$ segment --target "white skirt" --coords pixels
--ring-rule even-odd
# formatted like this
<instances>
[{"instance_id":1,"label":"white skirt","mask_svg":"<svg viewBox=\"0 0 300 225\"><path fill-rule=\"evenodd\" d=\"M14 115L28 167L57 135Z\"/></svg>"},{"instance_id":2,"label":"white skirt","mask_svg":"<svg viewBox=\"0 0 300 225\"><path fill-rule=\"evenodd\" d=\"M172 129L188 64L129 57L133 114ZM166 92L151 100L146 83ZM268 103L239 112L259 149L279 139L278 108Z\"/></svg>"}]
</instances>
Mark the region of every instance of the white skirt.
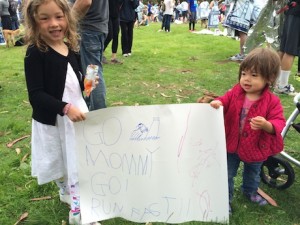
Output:
<instances>
[{"instance_id":1,"label":"white skirt","mask_svg":"<svg viewBox=\"0 0 300 225\"><path fill-rule=\"evenodd\" d=\"M58 179L63 177L68 180L69 185L74 184L78 182L77 161L77 155L75 147L76 146L75 133L73 122L66 116L57 115L56 126L47 125L40 123L33 119L32 122L32 140L31 144L32 148L32 176L37 177L38 184L44 184ZM79 83L75 73L69 63L68 66L67 75L63 97L63 101L70 103L80 109L85 113L89 111L83 98Z\"/></svg>"}]
</instances>

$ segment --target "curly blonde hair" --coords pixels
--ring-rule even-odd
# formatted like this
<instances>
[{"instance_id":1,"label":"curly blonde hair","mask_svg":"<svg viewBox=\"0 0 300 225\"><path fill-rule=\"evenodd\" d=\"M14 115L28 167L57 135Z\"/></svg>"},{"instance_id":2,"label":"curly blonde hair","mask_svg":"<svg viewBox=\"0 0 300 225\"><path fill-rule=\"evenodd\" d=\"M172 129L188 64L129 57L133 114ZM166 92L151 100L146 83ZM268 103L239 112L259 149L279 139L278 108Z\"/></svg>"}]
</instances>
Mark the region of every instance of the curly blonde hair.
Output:
<instances>
[{"instance_id":1,"label":"curly blonde hair","mask_svg":"<svg viewBox=\"0 0 300 225\"><path fill-rule=\"evenodd\" d=\"M28 45L35 45L42 51L48 51L48 47L41 37L36 19L38 7L41 5L52 1L56 3L63 12L65 16L67 23L67 27L65 35L65 41L68 45L71 50L78 52L79 48L78 42L79 40L79 36L77 32L77 21L74 16L74 15L71 11L70 5L67 0L27 0L23 8L24 21L25 33L25 43Z\"/></svg>"}]
</instances>

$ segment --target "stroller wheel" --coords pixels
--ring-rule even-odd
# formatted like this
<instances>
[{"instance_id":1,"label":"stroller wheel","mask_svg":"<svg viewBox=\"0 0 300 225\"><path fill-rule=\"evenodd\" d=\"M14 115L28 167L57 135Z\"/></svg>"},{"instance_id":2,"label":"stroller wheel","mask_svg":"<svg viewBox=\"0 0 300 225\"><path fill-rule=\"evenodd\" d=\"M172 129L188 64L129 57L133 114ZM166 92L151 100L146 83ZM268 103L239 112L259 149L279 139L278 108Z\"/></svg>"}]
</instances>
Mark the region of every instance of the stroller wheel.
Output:
<instances>
[{"instance_id":1,"label":"stroller wheel","mask_svg":"<svg viewBox=\"0 0 300 225\"><path fill-rule=\"evenodd\" d=\"M282 159L277 156L271 156L264 162L261 168L261 172L260 175L263 182L271 187L278 189L285 189L289 187L293 184L295 178L295 174L293 169L291 165L286 160Z\"/></svg>"}]
</instances>

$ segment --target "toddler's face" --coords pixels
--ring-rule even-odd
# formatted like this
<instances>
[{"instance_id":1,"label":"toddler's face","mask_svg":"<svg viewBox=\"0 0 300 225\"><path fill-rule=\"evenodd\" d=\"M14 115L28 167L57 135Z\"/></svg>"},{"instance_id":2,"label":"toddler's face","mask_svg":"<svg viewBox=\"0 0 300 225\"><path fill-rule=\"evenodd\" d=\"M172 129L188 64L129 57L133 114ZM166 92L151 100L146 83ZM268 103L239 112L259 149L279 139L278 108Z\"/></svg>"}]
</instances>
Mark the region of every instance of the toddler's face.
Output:
<instances>
[{"instance_id":1,"label":"toddler's face","mask_svg":"<svg viewBox=\"0 0 300 225\"><path fill-rule=\"evenodd\" d=\"M241 72L240 84L242 88L243 88L245 92L255 94L260 94L265 87L267 83L267 82L260 73L250 70L245 70Z\"/></svg>"}]
</instances>

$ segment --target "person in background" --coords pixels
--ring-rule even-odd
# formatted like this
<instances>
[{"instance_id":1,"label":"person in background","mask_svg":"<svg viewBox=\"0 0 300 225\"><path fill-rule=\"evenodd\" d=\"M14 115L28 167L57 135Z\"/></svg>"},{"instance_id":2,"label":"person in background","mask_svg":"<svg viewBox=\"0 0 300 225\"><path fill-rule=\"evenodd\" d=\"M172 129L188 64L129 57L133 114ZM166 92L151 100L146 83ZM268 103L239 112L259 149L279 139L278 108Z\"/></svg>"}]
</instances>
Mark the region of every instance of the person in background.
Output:
<instances>
[{"instance_id":1,"label":"person in background","mask_svg":"<svg viewBox=\"0 0 300 225\"><path fill-rule=\"evenodd\" d=\"M188 11L189 27L189 31L194 31L195 29L195 24L197 20L197 1L195 0L188 0Z\"/></svg>"},{"instance_id":2,"label":"person in background","mask_svg":"<svg viewBox=\"0 0 300 225\"><path fill-rule=\"evenodd\" d=\"M147 9L147 6L143 4L142 0L139 0L139 4L137 8L136 7L135 11L137 15L137 18L135 22L135 26L138 27L140 22L142 21L143 15L144 13L143 12L146 7Z\"/></svg>"},{"instance_id":3,"label":"person in background","mask_svg":"<svg viewBox=\"0 0 300 225\"><path fill-rule=\"evenodd\" d=\"M281 60L281 72L278 81L277 87L275 87L275 92L279 94L296 95L295 89L292 85L288 83L295 56L300 56L300 0L297 1L289 1L287 4L288 8L285 12L284 22L282 34L280 36L280 46L279 53Z\"/></svg>"},{"instance_id":4,"label":"person in background","mask_svg":"<svg viewBox=\"0 0 300 225\"><path fill-rule=\"evenodd\" d=\"M139 26L148 26L149 24L147 13L147 9L144 9L143 12L142 16L142 20L139 22Z\"/></svg>"},{"instance_id":5,"label":"person in background","mask_svg":"<svg viewBox=\"0 0 300 225\"><path fill-rule=\"evenodd\" d=\"M147 8L147 14L148 20L149 22L153 22L153 15L152 8L153 6L152 1L148 1Z\"/></svg>"},{"instance_id":6,"label":"person in background","mask_svg":"<svg viewBox=\"0 0 300 225\"><path fill-rule=\"evenodd\" d=\"M120 16L121 36L122 54L125 58L132 55L133 34L133 32L134 24L137 18L136 19L136 14L135 10L139 5L139 1L137 0L121 0Z\"/></svg>"},{"instance_id":7,"label":"person in background","mask_svg":"<svg viewBox=\"0 0 300 225\"><path fill-rule=\"evenodd\" d=\"M187 22L188 10L188 4L186 0L183 0L180 5L181 7L182 22L185 23Z\"/></svg>"},{"instance_id":8,"label":"person in background","mask_svg":"<svg viewBox=\"0 0 300 225\"><path fill-rule=\"evenodd\" d=\"M0 0L0 15L2 27L3 30L12 30L12 23L9 11L9 4L8 0Z\"/></svg>"},{"instance_id":9,"label":"person in background","mask_svg":"<svg viewBox=\"0 0 300 225\"><path fill-rule=\"evenodd\" d=\"M209 7L209 2L207 0L203 0L200 4L200 15L201 27L207 28L208 22L208 18L210 10Z\"/></svg>"},{"instance_id":10,"label":"person in background","mask_svg":"<svg viewBox=\"0 0 300 225\"><path fill-rule=\"evenodd\" d=\"M220 14L218 4L218 0L213 0L211 1L209 6L210 10L208 18L208 26L209 30L211 28L215 28L217 31L219 24L219 16Z\"/></svg>"},{"instance_id":11,"label":"person in background","mask_svg":"<svg viewBox=\"0 0 300 225\"><path fill-rule=\"evenodd\" d=\"M108 30L108 34L104 43L104 52L110 42L112 41L112 43L111 47L112 53L110 62L113 64L122 64L122 62L121 61L117 59L118 39L119 39L120 21L119 16L120 4L121 0L109 0L109 17ZM102 61L104 63L108 63L105 56L103 54Z\"/></svg>"},{"instance_id":12,"label":"person in background","mask_svg":"<svg viewBox=\"0 0 300 225\"><path fill-rule=\"evenodd\" d=\"M92 91L89 97L85 97L90 111L99 109L106 108L106 88L103 73L102 59L103 55L104 45L105 40L108 33L109 11L109 5L108 0L75 0L75 1L72 7L73 12L79 20L79 30L81 39L80 44L80 48L81 60L84 73L88 65L92 64L98 66L99 85Z\"/></svg>"},{"instance_id":13,"label":"person in background","mask_svg":"<svg viewBox=\"0 0 300 225\"><path fill-rule=\"evenodd\" d=\"M11 17L12 29L12 30L16 30L19 29L19 19L17 14L18 8L18 2L17 2L14 0L9 0L9 7L8 9Z\"/></svg>"},{"instance_id":14,"label":"person in background","mask_svg":"<svg viewBox=\"0 0 300 225\"><path fill-rule=\"evenodd\" d=\"M171 32L171 21L173 14L174 7L175 3L174 0L164 0L165 10L165 21L164 26L165 26L164 28L166 32Z\"/></svg>"},{"instance_id":15,"label":"person in background","mask_svg":"<svg viewBox=\"0 0 300 225\"><path fill-rule=\"evenodd\" d=\"M224 114L227 156L228 174L229 196L229 213L232 212L231 207L234 191L234 182L240 163L243 162L243 179L241 187L242 192L250 201L260 205L266 205L267 201L257 193L260 181L260 173L262 164L270 156L277 154L283 150L283 140L281 132L285 126L285 121L283 113L283 109L279 98L270 91L270 86L275 83L280 71L280 59L277 52L269 48L258 48L251 51L241 63L238 76L239 82L223 96L217 98L210 103L212 107L217 109L222 105Z\"/></svg>"},{"instance_id":16,"label":"person in background","mask_svg":"<svg viewBox=\"0 0 300 225\"><path fill-rule=\"evenodd\" d=\"M177 0L175 3L174 11L175 13L175 20L180 20L181 18L181 14L182 16L181 9L182 11L180 0Z\"/></svg>"},{"instance_id":17,"label":"person in background","mask_svg":"<svg viewBox=\"0 0 300 225\"><path fill-rule=\"evenodd\" d=\"M245 53L244 46L246 42L249 29L255 24L262 8L262 4L260 0L238 0L234 2L232 7L230 7L230 10L224 21L224 26L229 27L229 28L234 30L236 36L240 37L239 38L240 45L239 46L239 53L229 58L229 60L236 61L242 61L245 57Z\"/></svg>"},{"instance_id":18,"label":"person in background","mask_svg":"<svg viewBox=\"0 0 300 225\"><path fill-rule=\"evenodd\" d=\"M165 11L165 7L164 0L162 0L160 4L160 13L162 14L161 29L158 30L158 32L164 31L166 18Z\"/></svg>"},{"instance_id":19,"label":"person in background","mask_svg":"<svg viewBox=\"0 0 300 225\"><path fill-rule=\"evenodd\" d=\"M223 2L221 2L219 6L220 16L219 20L222 24L223 23L225 18L226 12L226 5L224 0Z\"/></svg>"},{"instance_id":20,"label":"person in background","mask_svg":"<svg viewBox=\"0 0 300 225\"><path fill-rule=\"evenodd\" d=\"M77 37L77 23L66 0L30 0L26 6L24 13L25 23L25 39L28 46L24 61L26 83L29 99L32 109L31 157L32 167L32 176L36 177L39 185L55 181L59 189L60 200L71 205L71 209L69 215L69 224L81 224L79 184L77 166L76 147L74 123L85 120L88 109L85 101L82 96L83 86L83 79ZM94 222L89 225L101 225L97 222Z\"/></svg>"},{"instance_id":21,"label":"person in background","mask_svg":"<svg viewBox=\"0 0 300 225\"><path fill-rule=\"evenodd\" d=\"M200 20L200 8L201 0L198 0L197 3L196 15L198 15L196 17L197 21Z\"/></svg>"}]
</instances>

